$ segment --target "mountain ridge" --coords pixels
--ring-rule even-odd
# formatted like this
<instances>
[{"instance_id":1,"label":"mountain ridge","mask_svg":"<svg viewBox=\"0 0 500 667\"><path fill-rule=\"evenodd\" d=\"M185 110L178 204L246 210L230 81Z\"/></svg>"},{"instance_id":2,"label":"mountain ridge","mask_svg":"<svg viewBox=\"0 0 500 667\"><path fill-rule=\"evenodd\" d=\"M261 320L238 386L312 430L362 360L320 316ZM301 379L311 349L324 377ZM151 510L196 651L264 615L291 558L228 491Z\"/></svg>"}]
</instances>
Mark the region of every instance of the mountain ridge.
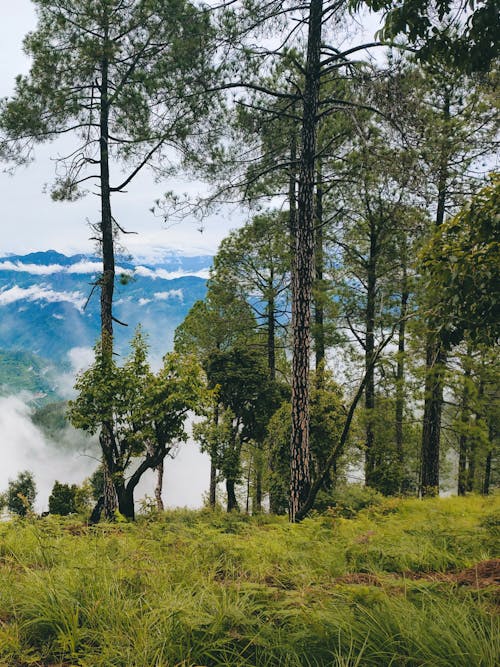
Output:
<instances>
[{"instance_id":1,"label":"mountain ridge","mask_svg":"<svg viewBox=\"0 0 500 667\"><path fill-rule=\"evenodd\" d=\"M79 254L68 256L53 250L28 253L24 255L5 255L0 258L0 351L12 353L28 353L47 360L47 367L54 366L64 372L71 364L71 351L92 348L99 335L100 321L100 306L98 294L92 291L99 276L100 260L94 255ZM195 301L204 298L211 256L186 257L172 252L165 260L149 264L136 262L132 257L118 257L114 307L115 317L129 326L115 326L115 341L117 353L125 355L136 327L140 324L149 337L151 357L158 359L172 348L175 328L180 324Z\"/></svg>"}]
</instances>

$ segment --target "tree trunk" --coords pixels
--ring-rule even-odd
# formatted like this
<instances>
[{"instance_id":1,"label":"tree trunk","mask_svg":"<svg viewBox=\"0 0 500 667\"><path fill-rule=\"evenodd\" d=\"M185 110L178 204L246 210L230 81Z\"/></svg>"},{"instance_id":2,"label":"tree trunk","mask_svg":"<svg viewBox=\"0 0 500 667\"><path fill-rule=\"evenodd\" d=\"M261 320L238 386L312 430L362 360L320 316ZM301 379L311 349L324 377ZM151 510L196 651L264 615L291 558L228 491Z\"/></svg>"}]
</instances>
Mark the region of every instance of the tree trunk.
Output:
<instances>
[{"instance_id":1,"label":"tree trunk","mask_svg":"<svg viewBox=\"0 0 500 667\"><path fill-rule=\"evenodd\" d=\"M101 309L101 342L103 363L105 367L111 363L113 352L113 323L112 308L115 272L113 225L111 209L109 163L109 151L108 147L109 135L108 69L109 65L106 50L108 46L108 26L104 24L104 53L101 63L100 106L100 139L99 143L101 218L100 226L103 269L100 281L101 295L100 301ZM107 484L108 488L104 495L104 513L106 518L110 519L114 516L116 508L115 494L110 488L113 484L112 474L114 469L109 465L109 458L112 454L112 442L113 436L111 424L103 424L101 430L101 438L104 457L103 462L105 471L108 470Z\"/></svg>"},{"instance_id":2,"label":"tree trunk","mask_svg":"<svg viewBox=\"0 0 500 667\"><path fill-rule=\"evenodd\" d=\"M310 4L307 54L305 73L302 127L302 148L300 157L297 228L294 249L295 259L292 269L295 273L295 278L292 282L292 423L291 446L291 474L289 516L291 522L295 522L297 513L308 497L310 487L309 406L310 333L312 290L314 259L314 183L316 156L316 136L320 78L320 55L322 24L322 0L312 0Z\"/></svg>"},{"instance_id":3,"label":"tree trunk","mask_svg":"<svg viewBox=\"0 0 500 667\"><path fill-rule=\"evenodd\" d=\"M321 165L319 162L317 170L315 221L315 272L316 290L314 308L314 322L315 326L314 333L315 362L316 376L316 385L319 389L323 384L323 375L325 356L324 313L323 298L324 300L323 285L324 259L323 238L323 189Z\"/></svg>"},{"instance_id":4,"label":"tree trunk","mask_svg":"<svg viewBox=\"0 0 500 667\"><path fill-rule=\"evenodd\" d=\"M439 494L439 469L440 447L441 421L443 398L444 366L446 359L446 352L439 332L432 332L433 326L430 321L426 347L426 368L424 410L421 455L422 464L420 492L422 496L431 496ZM446 141L441 150L441 158L438 176L438 188L435 227L440 227L444 221L447 192L449 148ZM443 119L446 123L450 117L450 101L449 96L445 95L443 110ZM446 136L445 140L449 141L450 137Z\"/></svg>"},{"instance_id":5,"label":"tree trunk","mask_svg":"<svg viewBox=\"0 0 500 667\"><path fill-rule=\"evenodd\" d=\"M459 496L465 495L467 488L467 473L466 469L469 439L466 433L470 418L469 395L469 385L471 374L471 350L467 349L467 356L464 360L463 389L462 394L460 419L461 425L461 431L459 439L459 455L458 478L458 485L457 492Z\"/></svg>"},{"instance_id":6,"label":"tree trunk","mask_svg":"<svg viewBox=\"0 0 500 667\"><path fill-rule=\"evenodd\" d=\"M269 376L271 380L275 380L276 374L276 364L275 341L275 300L273 290L274 277L272 269L269 280L269 294L267 306L267 342L268 362Z\"/></svg>"},{"instance_id":7,"label":"tree trunk","mask_svg":"<svg viewBox=\"0 0 500 667\"><path fill-rule=\"evenodd\" d=\"M483 495L489 495L490 487L491 476L492 458L492 452L491 448L487 455L485 465L485 469L483 485L482 492Z\"/></svg>"},{"instance_id":8,"label":"tree trunk","mask_svg":"<svg viewBox=\"0 0 500 667\"><path fill-rule=\"evenodd\" d=\"M164 474L164 461L163 459L156 468L157 477L157 481L154 494L155 496L157 510L160 512L164 512L164 505L162 497L163 484Z\"/></svg>"},{"instance_id":9,"label":"tree trunk","mask_svg":"<svg viewBox=\"0 0 500 667\"><path fill-rule=\"evenodd\" d=\"M216 465L214 456L211 456L210 475L209 498L209 504L211 508L215 508L216 502L217 473Z\"/></svg>"},{"instance_id":10,"label":"tree trunk","mask_svg":"<svg viewBox=\"0 0 500 667\"><path fill-rule=\"evenodd\" d=\"M235 491L236 480L227 478L226 481L227 503L227 511L228 513L234 510L239 510L239 508L236 496Z\"/></svg>"},{"instance_id":11,"label":"tree trunk","mask_svg":"<svg viewBox=\"0 0 500 667\"><path fill-rule=\"evenodd\" d=\"M407 273L406 254L406 243L403 249L403 267L402 286L400 308L400 319L398 329L398 351L396 377L395 425L395 431L396 451L398 459L399 471L399 488L400 492L406 491L404 476L404 437L403 433L405 396L405 347L406 325L407 308L409 296Z\"/></svg>"},{"instance_id":12,"label":"tree trunk","mask_svg":"<svg viewBox=\"0 0 500 667\"><path fill-rule=\"evenodd\" d=\"M434 496L439 494L440 433L441 429L441 418L443 399L444 367L446 360L446 353L439 337L429 333L427 342L426 355L425 400L423 422L422 447L421 496Z\"/></svg>"},{"instance_id":13,"label":"tree trunk","mask_svg":"<svg viewBox=\"0 0 500 667\"><path fill-rule=\"evenodd\" d=\"M373 422L373 414L375 406L375 370L372 362L375 351L375 309L377 282L376 265L377 250L375 222L370 219L370 251L367 268L367 298L365 316L365 373L366 377L365 396L366 423L365 432L365 482L367 486L377 486L374 477L377 466L375 447L375 438Z\"/></svg>"},{"instance_id":14,"label":"tree trunk","mask_svg":"<svg viewBox=\"0 0 500 667\"><path fill-rule=\"evenodd\" d=\"M135 486L128 485L123 484L117 488L118 500L118 508L121 514L126 518L132 521L135 519L134 490Z\"/></svg>"}]
</instances>

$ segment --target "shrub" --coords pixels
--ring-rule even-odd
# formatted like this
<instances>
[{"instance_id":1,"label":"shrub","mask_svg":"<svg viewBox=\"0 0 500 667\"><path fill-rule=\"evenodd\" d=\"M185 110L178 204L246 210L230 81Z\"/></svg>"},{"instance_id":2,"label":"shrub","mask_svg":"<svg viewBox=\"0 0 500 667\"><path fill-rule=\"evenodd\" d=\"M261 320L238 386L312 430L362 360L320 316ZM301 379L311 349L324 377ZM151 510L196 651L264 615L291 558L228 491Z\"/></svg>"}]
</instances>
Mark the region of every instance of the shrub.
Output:
<instances>
[{"instance_id":1,"label":"shrub","mask_svg":"<svg viewBox=\"0 0 500 667\"><path fill-rule=\"evenodd\" d=\"M76 511L76 498L77 486L72 484L72 486L55 481L53 488L48 500L49 506L49 513L65 516Z\"/></svg>"},{"instance_id":2,"label":"shrub","mask_svg":"<svg viewBox=\"0 0 500 667\"><path fill-rule=\"evenodd\" d=\"M26 471L19 473L18 477L14 480L10 480L6 494L6 504L9 511L20 516L25 516L32 510L36 496L36 487L32 472Z\"/></svg>"}]
</instances>

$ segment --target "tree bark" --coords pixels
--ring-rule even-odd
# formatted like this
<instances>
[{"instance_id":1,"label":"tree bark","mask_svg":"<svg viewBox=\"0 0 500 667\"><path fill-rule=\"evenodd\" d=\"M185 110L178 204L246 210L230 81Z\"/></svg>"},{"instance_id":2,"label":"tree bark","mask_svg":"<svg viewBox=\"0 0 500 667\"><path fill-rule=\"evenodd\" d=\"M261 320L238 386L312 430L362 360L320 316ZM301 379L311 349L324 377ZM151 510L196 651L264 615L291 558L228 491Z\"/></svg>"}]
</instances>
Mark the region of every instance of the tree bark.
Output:
<instances>
[{"instance_id":1,"label":"tree bark","mask_svg":"<svg viewBox=\"0 0 500 667\"><path fill-rule=\"evenodd\" d=\"M158 511L163 512L164 510L164 505L162 497L163 484L164 474L164 460L162 460L156 468L157 478L157 482L155 488L155 494L156 506Z\"/></svg>"},{"instance_id":2,"label":"tree bark","mask_svg":"<svg viewBox=\"0 0 500 667\"><path fill-rule=\"evenodd\" d=\"M375 438L373 422L373 414L375 406L375 370L372 362L375 351L375 309L377 282L377 245L375 223L371 218L370 223L370 250L367 267L367 296L365 316L365 373L366 377L365 398L366 421L365 440L365 482L367 486L377 486L374 477L377 466L375 447Z\"/></svg>"},{"instance_id":3,"label":"tree bark","mask_svg":"<svg viewBox=\"0 0 500 667\"><path fill-rule=\"evenodd\" d=\"M443 399L444 369L446 361L446 354L439 336L429 334L427 342L426 355L425 400L423 422L422 447L421 496L434 496L439 494L440 433L441 429L441 419Z\"/></svg>"},{"instance_id":4,"label":"tree bark","mask_svg":"<svg viewBox=\"0 0 500 667\"><path fill-rule=\"evenodd\" d=\"M422 462L420 491L422 496L432 495L439 495L439 470L440 448L441 421L443 398L444 366L446 362L446 353L440 333L432 331L433 326L430 322L426 345L426 369L424 411L422 435L421 458ZM435 227L440 227L444 221L447 193L449 148L445 143L441 150L441 159L438 177L438 188ZM450 100L449 95L445 95L443 107L443 120L447 123L450 118ZM449 141L451 137L444 137Z\"/></svg>"},{"instance_id":5,"label":"tree bark","mask_svg":"<svg viewBox=\"0 0 500 667\"><path fill-rule=\"evenodd\" d=\"M312 290L314 259L314 183L316 156L316 138L320 77L320 54L322 27L322 0L312 0L310 4L307 54L305 73L298 197L298 220L294 247L295 261L292 269L296 274L292 284L292 356L292 424L291 447L291 474L289 515L290 521L295 522L297 514L307 499L310 487L309 401L310 334Z\"/></svg>"},{"instance_id":6,"label":"tree bark","mask_svg":"<svg viewBox=\"0 0 500 667\"><path fill-rule=\"evenodd\" d=\"M100 281L101 333L102 359L105 367L111 362L113 353L113 323L112 308L114 288L115 270L113 227L111 204L109 161L109 125L108 74L109 64L107 55L109 26L104 22L103 56L101 61L100 104L100 139L99 143L101 218L100 226L103 269ZM101 444L103 451L103 460L105 475L104 516L111 520L114 516L116 508L115 494L111 488L114 482L112 475L114 471L110 459L112 455L112 424L102 424L101 433Z\"/></svg>"},{"instance_id":7,"label":"tree bark","mask_svg":"<svg viewBox=\"0 0 500 667\"><path fill-rule=\"evenodd\" d=\"M215 508L216 502L217 472L215 458L212 454L211 458L210 473L209 498L209 504L211 508Z\"/></svg>"},{"instance_id":8,"label":"tree bark","mask_svg":"<svg viewBox=\"0 0 500 667\"><path fill-rule=\"evenodd\" d=\"M314 339L315 355L316 385L319 389L323 384L323 370L325 358L324 310L323 301L324 296L323 289L324 256L323 241L323 188L321 163L318 163L317 172L316 195L315 220L315 269L316 293L314 307L314 314L315 332Z\"/></svg>"},{"instance_id":9,"label":"tree bark","mask_svg":"<svg viewBox=\"0 0 500 667\"><path fill-rule=\"evenodd\" d=\"M395 425L395 433L396 451L400 469L399 473L400 479L399 488L400 492L405 492L404 483L404 436L403 432L405 397L405 353L406 319L409 295L407 271L406 242L403 248L403 269L400 308L400 318L398 330L398 351L396 377Z\"/></svg>"},{"instance_id":10,"label":"tree bark","mask_svg":"<svg viewBox=\"0 0 500 667\"><path fill-rule=\"evenodd\" d=\"M234 510L238 511L239 508L236 496L235 491L236 480L228 478L226 481L227 503L227 511L228 513Z\"/></svg>"}]
</instances>

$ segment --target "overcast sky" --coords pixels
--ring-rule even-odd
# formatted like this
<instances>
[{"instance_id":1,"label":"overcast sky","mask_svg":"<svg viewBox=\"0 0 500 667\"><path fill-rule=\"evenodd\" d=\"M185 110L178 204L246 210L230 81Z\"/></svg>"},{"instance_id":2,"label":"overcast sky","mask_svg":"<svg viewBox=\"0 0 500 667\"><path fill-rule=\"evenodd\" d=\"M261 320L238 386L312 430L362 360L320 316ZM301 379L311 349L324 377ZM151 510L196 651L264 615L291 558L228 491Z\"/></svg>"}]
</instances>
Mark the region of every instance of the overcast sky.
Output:
<instances>
[{"instance_id":1,"label":"overcast sky","mask_svg":"<svg viewBox=\"0 0 500 667\"><path fill-rule=\"evenodd\" d=\"M54 158L65 149L59 144L50 144L36 148L35 162L27 167L18 168L14 175L8 175L0 165L0 199L2 203L1 220L0 255L52 249L67 253L93 251L93 244L88 239L90 235L87 222L96 222L99 218L99 202L97 196L90 195L75 203L53 202L43 187L52 182L54 175ZM246 214L233 208L205 222L203 233L198 232L199 223L191 221L167 225L149 211L155 199L171 188L181 192L199 188L197 184L175 183L155 183L150 173L144 170L127 189L127 194L115 195L113 201L113 213L123 227L139 234L126 237L126 248L142 260L161 257L163 249L175 249L191 255L213 254L228 231L242 224ZM0 0L2 7L2 20L0 24L0 96L5 97L12 93L15 75L28 72L29 62L22 50L22 38L36 26L36 15L31 0ZM371 17L363 17L365 29L362 33L365 38L371 39L378 23Z\"/></svg>"},{"instance_id":2,"label":"overcast sky","mask_svg":"<svg viewBox=\"0 0 500 667\"><path fill-rule=\"evenodd\" d=\"M97 196L91 195L75 203L53 202L44 189L45 184L50 184L54 175L54 158L64 147L53 144L36 148L35 162L27 167L18 168L13 176L4 172L5 165L1 168L0 179L1 220L0 255L50 249L55 249L66 253L91 251L94 245L87 239L90 235L87 221L95 222L99 217L99 204ZM168 226L149 211L154 200L173 187L171 183L155 184L151 174L146 171L128 187L127 195L115 195L113 202L113 214L125 229L138 232L138 236L126 236L127 249L142 258L158 257L162 248L178 249L187 254L214 254L221 240L231 228L237 227L243 221L243 213L234 210L228 211L206 222L203 233L198 232L199 223L188 221ZM15 75L28 72L29 61L22 50L22 41L25 34L36 26L36 16L31 0L0 1L3 5L0 26L0 96L5 97L12 93ZM176 183L181 192L199 187L193 184Z\"/></svg>"}]
</instances>

